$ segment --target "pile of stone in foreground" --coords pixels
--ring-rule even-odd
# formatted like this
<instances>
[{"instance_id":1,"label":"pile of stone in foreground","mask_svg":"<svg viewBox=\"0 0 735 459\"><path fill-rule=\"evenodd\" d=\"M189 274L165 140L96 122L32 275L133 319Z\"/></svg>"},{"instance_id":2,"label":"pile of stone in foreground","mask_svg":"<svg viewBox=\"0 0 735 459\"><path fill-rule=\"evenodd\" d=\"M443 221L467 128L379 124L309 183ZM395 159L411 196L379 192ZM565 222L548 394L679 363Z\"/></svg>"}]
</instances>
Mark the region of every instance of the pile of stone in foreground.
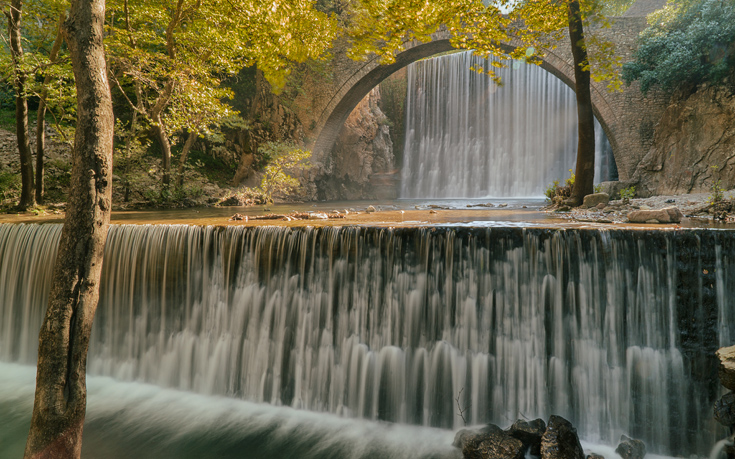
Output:
<instances>
[{"instance_id":1,"label":"pile of stone in foreground","mask_svg":"<svg viewBox=\"0 0 735 459\"><path fill-rule=\"evenodd\" d=\"M456 434L453 446L461 449L465 459L524 459L527 454L544 459L599 459L603 457L593 453L585 458L575 427L568 421L560 416L552 415L547 424L541 419L530 421L518 420L506 430L494 425L490 424L478 430L463 429ZM629 438L623 435L616 451L623 459L642 459L646 453L646 448L642 441Z\"/></svg>"}]
</instances>

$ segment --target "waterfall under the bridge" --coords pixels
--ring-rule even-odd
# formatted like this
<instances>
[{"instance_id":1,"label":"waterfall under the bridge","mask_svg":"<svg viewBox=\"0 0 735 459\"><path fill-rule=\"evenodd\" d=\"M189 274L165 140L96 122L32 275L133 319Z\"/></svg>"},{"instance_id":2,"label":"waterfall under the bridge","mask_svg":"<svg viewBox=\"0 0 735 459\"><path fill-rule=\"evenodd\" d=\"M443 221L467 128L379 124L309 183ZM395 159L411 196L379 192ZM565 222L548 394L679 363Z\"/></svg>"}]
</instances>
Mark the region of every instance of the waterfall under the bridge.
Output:
<instances>
[{"instance_id":1,"label":"waterfall under the bridge","mask_svg":"<svg viewBox=\"0 0 735 459\"><path fill-rule=\"evenodd\" d=\"M556 77L537 66L514 61L505 69L494 69L502 79L502 87L471 68L492 69L491 62L466 51L420 61L409 66L407 74L406 131L400 197L407 198L539 197L554 180L564 180L575 166L577 143L577 125L576 102L573 90ZM596 119L596 182L618 178L609 142Z\"/></svg>"},{"instance_id":2,"label":"waterfall under the bridge","mask_svg":"<svg viewBox=\"0 0 735 459\"><path fill-rule=\"evenodd\" d=\"M100 430L129 429L141 435L159 418L174 424L194 402L197 416L235 435L232 418L248 417L223 408L222 397L266 404L291 407L331 417L322 422L333 425L333 415L443 428L461 427L456 402L467 408L466 417L473 424L491 421L504 426L516 419L562 415L573 421L584 439L614 443L622 433L644 439L650 452L704 455L718 436L710 409L717 392L715 349L733 336L733 285L735 233L706 231L557 230L525 228L270 228L269 227L111 226L106 250L100 300L89 351L89 371L99 396L90 406L91 419L107 419L111 426ZM33 364L61 226L57 225L5 225L0 225L0 362L23 364ZM13 430L19 412L30 414L30 402L6 387L23 386L27 371L16 380L5 374L0 392L0 431ZM144 383L192 394L171 396L174 404L147 419L146 407L170 396L133 385ZM296 436L311 433L311 427L296 428L281 411ZM272 416L250 406L262 416L247 422L274 422ZM309 425L320 422L311 415L300 415ZM315 457L368 457L334 453ZM285 433L287 441L312 441Z\"/></svg>"}]
</instances>

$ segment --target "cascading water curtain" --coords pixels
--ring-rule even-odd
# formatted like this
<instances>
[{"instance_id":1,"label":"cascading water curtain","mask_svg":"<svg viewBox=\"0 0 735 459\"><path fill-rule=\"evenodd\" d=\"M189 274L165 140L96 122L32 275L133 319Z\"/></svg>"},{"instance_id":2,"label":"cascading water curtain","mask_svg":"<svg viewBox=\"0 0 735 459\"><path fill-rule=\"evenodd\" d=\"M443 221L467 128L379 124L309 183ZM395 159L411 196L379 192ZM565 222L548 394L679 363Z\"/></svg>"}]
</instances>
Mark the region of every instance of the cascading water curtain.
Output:
<instances>
[{"instance_id":1,"label":"cascading water curtain","mask_svg":"<svg viewBox=\"0 0 735 459\"><path fill-rule=\"evenodd\" d=\"M111 226L105 255L100 301L89 351L89 374L191 391L353 417L448 428L462 427L455 400L468 409L464 416L473 424L493 422L505 427L516 419L563 415L574 423L585 440L615 443L623 433L645 440L649 451L680 455L705 454L719 435L710 412L717 388L715 352L719 335L731 338L733 300L727 295L735 270L735 233L719 231L620 231L501 228L330 228L146 226ZM33 364L59 233L59 225L0 225L0 361Z\"/></svg>"},{"instance_id":2,"label":"cascading water curtain","mask_svg":"<svg viewBox=\"0 0 735 459\"><path fill-rule=\"evenodd\" d=\"M491 68L490 60L475 56L469 51L416 62L407 68L406 134L401 191L401 198L542 197L547 186L557 179L564 180L575 166L577 143L577 126L575 93L559 79L537 66L515 61L506 69L495 69L504 84L500 87L487 76L474 72L471 68ZM607 139L597 121L596 182L616 178L617 173Z\"/></svg>"}]
</instances>

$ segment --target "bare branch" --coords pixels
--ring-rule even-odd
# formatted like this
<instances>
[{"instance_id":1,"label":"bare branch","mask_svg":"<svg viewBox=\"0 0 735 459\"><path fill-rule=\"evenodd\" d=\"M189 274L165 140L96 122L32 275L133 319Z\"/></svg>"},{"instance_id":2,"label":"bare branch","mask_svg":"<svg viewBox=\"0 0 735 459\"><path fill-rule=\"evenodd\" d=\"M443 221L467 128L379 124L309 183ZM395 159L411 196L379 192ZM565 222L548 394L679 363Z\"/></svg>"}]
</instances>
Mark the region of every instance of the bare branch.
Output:
<instances>
[{"instance_id":1,"label":"bare branch","mask_svg":"<svg viewBox=\"0 0 735 459\"><path fill-rule=\"evenodd\" d=\"M464 388L465 387L462 387L459 392L457 397L455 399L456 404L458 409L458 413L457 413L461 418L462 419L465 426L467 426L467 420L465 417L465 413L469 410L469 406L462 408L462 406L460 403L460 399L462 395Z\"/></svg>"}]
</instances>

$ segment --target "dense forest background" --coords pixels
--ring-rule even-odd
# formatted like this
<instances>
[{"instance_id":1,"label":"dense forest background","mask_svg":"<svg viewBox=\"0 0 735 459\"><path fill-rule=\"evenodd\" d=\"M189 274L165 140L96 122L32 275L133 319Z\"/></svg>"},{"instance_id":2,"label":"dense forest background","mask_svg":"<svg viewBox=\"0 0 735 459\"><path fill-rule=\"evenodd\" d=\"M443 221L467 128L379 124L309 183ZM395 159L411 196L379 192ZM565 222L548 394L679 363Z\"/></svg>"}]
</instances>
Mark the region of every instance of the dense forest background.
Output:
<instances>
[{"instance_id":1,"label":"dense forest background","mask_svg":"<svg viewBox=\"0 0 735 459\"><path fill-rule=\"evenodd\" d=\"M334 152L314 158L303 150L313 139L314 114L310 112L311 101L318 96L333 74L330 47L357 47L376 38L360 36L364 20L355 4L365 9L371 4L336 0L322 0L300 11L298 19L284 22L290 10L268 11L254 2L226 6L180 1L174 6L155 1L119 0L107 3L106 46L115 113L114 200L116 208L264 203L270 200L305 200L374 197L375 175L384 180L400 168L404 138L405 71L386 80L364 100L347 123ZM63 208L69 184L70 150L74 138L75 94L68 52L60 27L67 15L65 2L35 0L24 3L20 35L21 54L13 51L12 26L3 33L0 92L0 208L8 210L29 206L22 202L24 172L34 178L32 202L47 205L38 209ZM635 60L624 64L621 73L626 84L638 80L644 93L652 88L669 92L674 100L685 100L702 88L720 87L731 93L734 85L735 7L730 0L676 0L650 17ZM19 122L15 104L21 94L28 106L28 152L25 161L15 133ZM621 15L633 1L610 0L593 4L590 8L607 17ZM293 9L304 6L294 1Z\"/></svg>"}]
</instances>

